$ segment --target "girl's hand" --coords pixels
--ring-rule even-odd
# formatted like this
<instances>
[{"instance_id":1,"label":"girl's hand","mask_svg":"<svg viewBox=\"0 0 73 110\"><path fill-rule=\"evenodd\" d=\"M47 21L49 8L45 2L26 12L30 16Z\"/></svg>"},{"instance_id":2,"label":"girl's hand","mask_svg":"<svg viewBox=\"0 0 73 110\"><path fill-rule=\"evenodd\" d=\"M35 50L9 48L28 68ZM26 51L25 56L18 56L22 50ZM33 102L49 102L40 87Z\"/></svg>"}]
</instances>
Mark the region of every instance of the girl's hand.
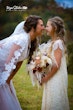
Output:
<instances>
[{"instance_id":1,"label":"girl's hand","mask_svg":"<svg viewBox=\"0 0 73 110\"><path fill-rule=\"evenodd\" d=\"M41 82L42 84L47 82L48 80L48 74L44 74L41 80Z\"/></svg>"}]
</instances>

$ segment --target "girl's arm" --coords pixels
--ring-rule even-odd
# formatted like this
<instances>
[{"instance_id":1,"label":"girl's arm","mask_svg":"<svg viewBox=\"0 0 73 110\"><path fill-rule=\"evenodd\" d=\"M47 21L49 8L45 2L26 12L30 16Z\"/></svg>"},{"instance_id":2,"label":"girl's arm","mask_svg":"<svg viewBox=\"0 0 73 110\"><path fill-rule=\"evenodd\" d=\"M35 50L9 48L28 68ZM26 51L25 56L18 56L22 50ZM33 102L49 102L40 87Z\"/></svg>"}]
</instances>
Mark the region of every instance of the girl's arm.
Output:
<instances>
[{"instance_id":1,"label":"girl's arm","mask_svg":"<svg viewBox=\"0 0 73 110\"><path fill-rule=\"evenodd\" d=\"M53 65L52 69L51 70L48 74L45 75L45 77L42 78L42 83L47 82L50 78L52 78L56 73L60 67L60 64L61 64L62 52L61 49L59 47L54 51L54 57L55 57L56 61L57 62L57 65ZM57 66L58 65L58 66Z\"/></svg>"}]
</instances>

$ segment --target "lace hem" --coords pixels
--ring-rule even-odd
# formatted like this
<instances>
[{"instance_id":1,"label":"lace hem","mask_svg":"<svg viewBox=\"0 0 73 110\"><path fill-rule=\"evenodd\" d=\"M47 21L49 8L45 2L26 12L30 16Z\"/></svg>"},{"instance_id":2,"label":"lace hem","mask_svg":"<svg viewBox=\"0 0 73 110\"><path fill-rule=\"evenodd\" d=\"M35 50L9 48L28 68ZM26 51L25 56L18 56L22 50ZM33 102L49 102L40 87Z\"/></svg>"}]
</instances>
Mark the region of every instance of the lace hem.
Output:
<instances>
[{"instance_id":1,"label":"lace hem","mask_svg":"<svg viewBox=\"0 0 73 110\"><path fill-rule=\"evenodd\" d=\"M21 54L23 51L25 47L22 48L14 52L14 58L13 56L10 62L11 63L5 64L5 71L1 72L0 77L0 85L5 84L6 81L10 75L11 71L15 69L16 68L16 64L18 60L21 55Z\"/></svg>"}]
</instances>

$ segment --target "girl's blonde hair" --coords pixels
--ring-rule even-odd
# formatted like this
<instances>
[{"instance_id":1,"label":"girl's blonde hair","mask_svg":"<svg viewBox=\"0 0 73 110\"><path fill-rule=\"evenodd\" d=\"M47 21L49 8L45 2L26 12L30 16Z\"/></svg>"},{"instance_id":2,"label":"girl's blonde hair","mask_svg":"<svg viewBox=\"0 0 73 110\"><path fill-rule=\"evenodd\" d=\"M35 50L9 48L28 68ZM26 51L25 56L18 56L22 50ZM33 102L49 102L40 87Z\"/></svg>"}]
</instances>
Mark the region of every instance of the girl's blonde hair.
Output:
<instances>
[{"instance_id":1,"label":"girl's blonde hair","mask_svg":"<svg viewBox=\"0 0 73 110\"><path fill-rule=\"evenodd\" d=\"M64 40L66 30L65 32L65 28L63 19L58 16L56 16L54 17L49 19L50 22L51 20L51 24L54 28L57 35L57 37L62 38L60 39Z\"/></svg>"},{"instance_id":2,"label":"girl's blonde hair","mask_svg":"<svg viewBox=\"0 0 73 110\"><path fill-rule=\"evenodd\" d=\"M50 22L51 20L51 24L54 28L58 38L59 38L63 41L65 50L65 53L67 53L67 49L65 44L66 44L65 38L66 32L64 22L62 18L58 16L56 16L54 17L49 19Z\"/></svg>"}]
</instances>

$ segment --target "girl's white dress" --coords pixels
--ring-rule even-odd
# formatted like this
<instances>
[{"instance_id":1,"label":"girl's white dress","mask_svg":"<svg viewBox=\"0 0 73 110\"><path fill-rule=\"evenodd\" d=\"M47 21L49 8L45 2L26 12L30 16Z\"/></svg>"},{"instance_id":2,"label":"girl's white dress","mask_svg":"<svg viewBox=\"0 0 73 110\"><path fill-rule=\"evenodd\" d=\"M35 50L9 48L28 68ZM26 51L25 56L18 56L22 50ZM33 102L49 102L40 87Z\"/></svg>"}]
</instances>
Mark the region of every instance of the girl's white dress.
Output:
<instances>
[{"instance_id":1,"label":"girl's white dress","mask_svg":"<svg viewBox=\"0 0 73 110\"><path fill-rule=\"evenodd\" d=\"M6 81L10 75L13 69L14 70L16 67L16 63L20 61L24 61L23 60L28 57L28 53L29 53L28 47L30 43L30 38L29 34L27 34L22 28L21 30L19 29L23 27L24 22L22 23L21 24L21 25L17 27L14 33L9 37L5 39L0 41L0 110L21 110L21 109L18 99L17 99L14 87L12 82L11 80L10 87L6 82ZM6 64L5 62L8 56L10 50L13 44L19 45L21 48L19 48L16 52L15 50L14 55L11 59L10 63ZM22 27L21 26L22 24Z\"/></svg>"},{"instance_id":2,"label":"girl's white dress","mask_svg":"<svg viewBox=\"0 0 73 110\"><path fill-rule=\"evenodd\" d=\"M48 81L48 82L44 84L44 88L42 102L42 106L41 110L69 110L69 105L67 92L68 84L68 79L67 70L66 59L64 51L64 47L62 41L63 40L58 39L60 40L56 40L53 44L52 43L50 40L47 44L48 44L47 48L51 46L52 45L52 48L51 55L57 66L58 66L55 59L54 54L54 49L55 51L58 47L62 50L62 54L61 65L59 69L55 75L49 80Z\"/></svg>"}]
</instances>

